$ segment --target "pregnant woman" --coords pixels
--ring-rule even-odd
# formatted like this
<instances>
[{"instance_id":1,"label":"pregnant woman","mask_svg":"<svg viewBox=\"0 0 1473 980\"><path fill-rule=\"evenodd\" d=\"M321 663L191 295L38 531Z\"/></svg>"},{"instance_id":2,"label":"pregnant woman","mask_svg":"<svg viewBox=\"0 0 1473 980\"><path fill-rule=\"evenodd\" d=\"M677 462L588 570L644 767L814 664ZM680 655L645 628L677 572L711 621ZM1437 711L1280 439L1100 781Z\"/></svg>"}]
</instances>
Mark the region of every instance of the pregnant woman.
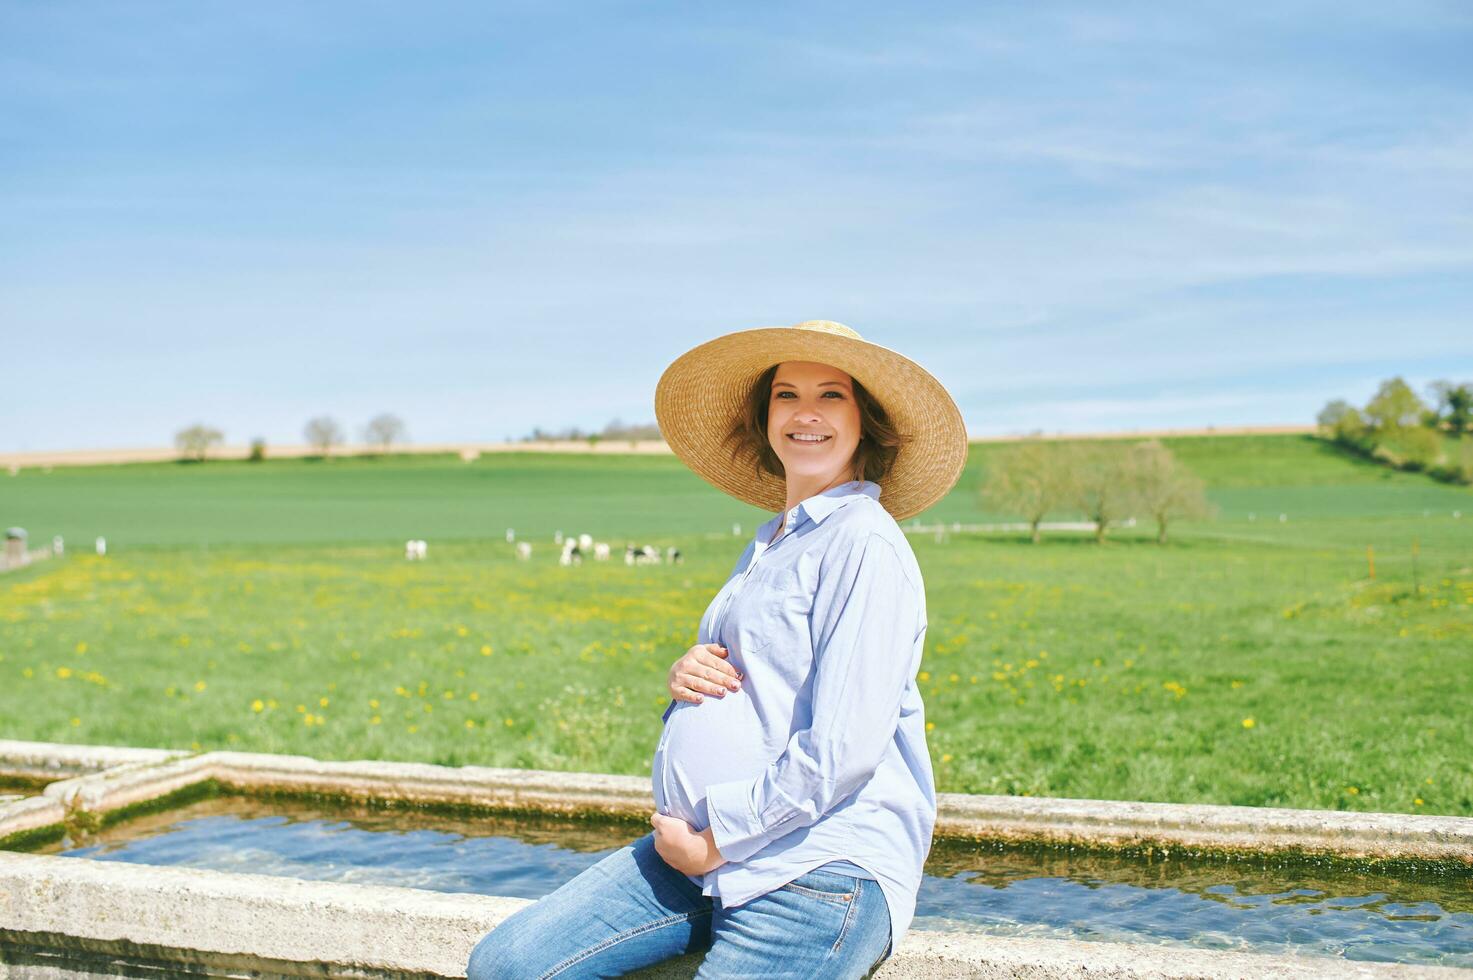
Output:
<instances>
[{"instance_id":1,"label":"pregnant woman","mask_svg":"<svg viewBox=\"0 0 1473 980\"><path fill-rule=\"evenodd\" d=\"M670 364L656 387L656 420L673 451L696 473L726 493L777 514L760 527L699 623L698 642L670 668L671 702L652 764L653 831L508 918L479 942L468 961L469 978L612 977L688 952L706 950L697 977L858 978L890 956L909 926L935 819L935 794L917 678L927 624L921 571L897 522L930 507L955 484L967 459L966 433L959 411L944 387L916 363L829 320L736 332L696 347Z\"/></svg>"}]
</instances>

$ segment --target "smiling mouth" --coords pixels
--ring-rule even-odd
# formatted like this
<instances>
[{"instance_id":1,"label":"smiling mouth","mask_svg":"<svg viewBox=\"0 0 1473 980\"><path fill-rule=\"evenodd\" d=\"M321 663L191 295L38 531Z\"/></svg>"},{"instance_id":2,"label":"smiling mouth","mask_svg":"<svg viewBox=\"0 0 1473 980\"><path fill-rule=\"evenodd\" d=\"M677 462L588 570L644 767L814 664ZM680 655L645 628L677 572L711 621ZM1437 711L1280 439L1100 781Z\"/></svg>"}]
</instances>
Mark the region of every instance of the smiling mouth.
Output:
<instances>
[{"instance_id":1,"label":"smiling mouth","mask_svg":"<svg viewBox=\"0 0 1473 980\"><path fill-rule=\"evenodd\" d=\"M816 438L810 436L806 438L799 438L803 434L788 433L787 439L799 444L812 445L818 445L830 440L832 436L823 436Z\"/></svg>"}]
</instances>

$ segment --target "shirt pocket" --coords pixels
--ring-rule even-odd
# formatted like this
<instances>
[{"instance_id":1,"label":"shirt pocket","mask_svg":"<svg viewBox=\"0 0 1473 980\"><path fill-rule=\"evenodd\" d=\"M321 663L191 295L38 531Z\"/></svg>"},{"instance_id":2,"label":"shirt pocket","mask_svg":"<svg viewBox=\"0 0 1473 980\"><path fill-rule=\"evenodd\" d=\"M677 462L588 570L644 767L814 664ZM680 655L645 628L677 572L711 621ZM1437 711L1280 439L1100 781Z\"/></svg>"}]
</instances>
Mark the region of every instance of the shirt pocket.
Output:
<instances>
[{"instance_id":1,"label":"shirt pocket","mask_svg":"<svg viewBox=\"0 0 1473 980\"><path fill-rule=\"evenodd\" d=\"M791 568L775 568L763 572L760 577L755 573L743 589L738 627L743 643L744 662L750 665L756 679L761 681L761 673L773 671L782 676L784 687L794 691L800 686L811 663L809 613L814 598L803 586L800 575Z\"/></svg>"},{"instance_id":2,"label":"shirt pocket","mask_svg":"<svg viewBox=\"0 0 1473 980\"><path fill-rule=\"evenodd\" d=\"M811 609L814 595L804 584L799 574L795 569L784 567L774 569L754 579L750 586L750 590L762 609L777 615L785 615L793 617L806 616Z\"/></svg>"}]
</instances>

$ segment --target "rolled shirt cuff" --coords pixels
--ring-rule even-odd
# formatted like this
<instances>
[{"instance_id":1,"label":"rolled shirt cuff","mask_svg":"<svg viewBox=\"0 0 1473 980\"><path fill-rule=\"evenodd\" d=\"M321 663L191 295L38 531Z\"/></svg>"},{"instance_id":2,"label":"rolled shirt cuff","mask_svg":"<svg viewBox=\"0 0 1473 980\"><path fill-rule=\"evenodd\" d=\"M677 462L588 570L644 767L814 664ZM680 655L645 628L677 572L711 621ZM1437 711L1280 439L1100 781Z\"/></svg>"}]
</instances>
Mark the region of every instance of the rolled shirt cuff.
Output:
<instances>
[{"instance_id":1,"label":"rolled shirt cuff","mask_svg":"<svg viewBox=\"0 0 1473 980\"><path fill-rule=\"evenodd\" d=\"M750 805L754 782L748 779L708 785L707 789L706 804L714 841L722 857L728 862L744 861L774 840L788 832L784 828L797 813L792 814L772 827L765 827Z\"/></svg>"}]
</instances>

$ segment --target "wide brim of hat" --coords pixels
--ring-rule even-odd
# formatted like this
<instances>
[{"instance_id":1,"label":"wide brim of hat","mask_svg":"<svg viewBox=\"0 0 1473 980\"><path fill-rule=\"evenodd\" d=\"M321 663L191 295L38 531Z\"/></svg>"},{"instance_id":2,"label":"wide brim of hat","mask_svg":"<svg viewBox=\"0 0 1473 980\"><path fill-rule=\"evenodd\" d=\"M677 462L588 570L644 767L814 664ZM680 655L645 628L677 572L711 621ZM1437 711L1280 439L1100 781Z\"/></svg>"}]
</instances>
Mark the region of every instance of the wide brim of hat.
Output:
<instances>
[{"instance_id":1,"label":"wide brim of hat","mask_svg":"<svg viewBox=\"0 0 1473 980\"><path fill-rule=\"evenodd\" d=\"M969 454L967 436L961 412L943 385L920 365L889 348L842 334L789 327L765 327L732 332L697 346L671 362L656 386L655 411L659 429L672 451L696 473L721 491L769 512L786 508L785 480L765 472L757 473L755 456L745 449L733 460L731 443L723 443L759 375L774 364L796 360L826 363L857 379L882 406L895 426L908 439L881 485L880 502L897 522L918 514L946 495L959 479Z\"/></svg>"}]
</instances>

